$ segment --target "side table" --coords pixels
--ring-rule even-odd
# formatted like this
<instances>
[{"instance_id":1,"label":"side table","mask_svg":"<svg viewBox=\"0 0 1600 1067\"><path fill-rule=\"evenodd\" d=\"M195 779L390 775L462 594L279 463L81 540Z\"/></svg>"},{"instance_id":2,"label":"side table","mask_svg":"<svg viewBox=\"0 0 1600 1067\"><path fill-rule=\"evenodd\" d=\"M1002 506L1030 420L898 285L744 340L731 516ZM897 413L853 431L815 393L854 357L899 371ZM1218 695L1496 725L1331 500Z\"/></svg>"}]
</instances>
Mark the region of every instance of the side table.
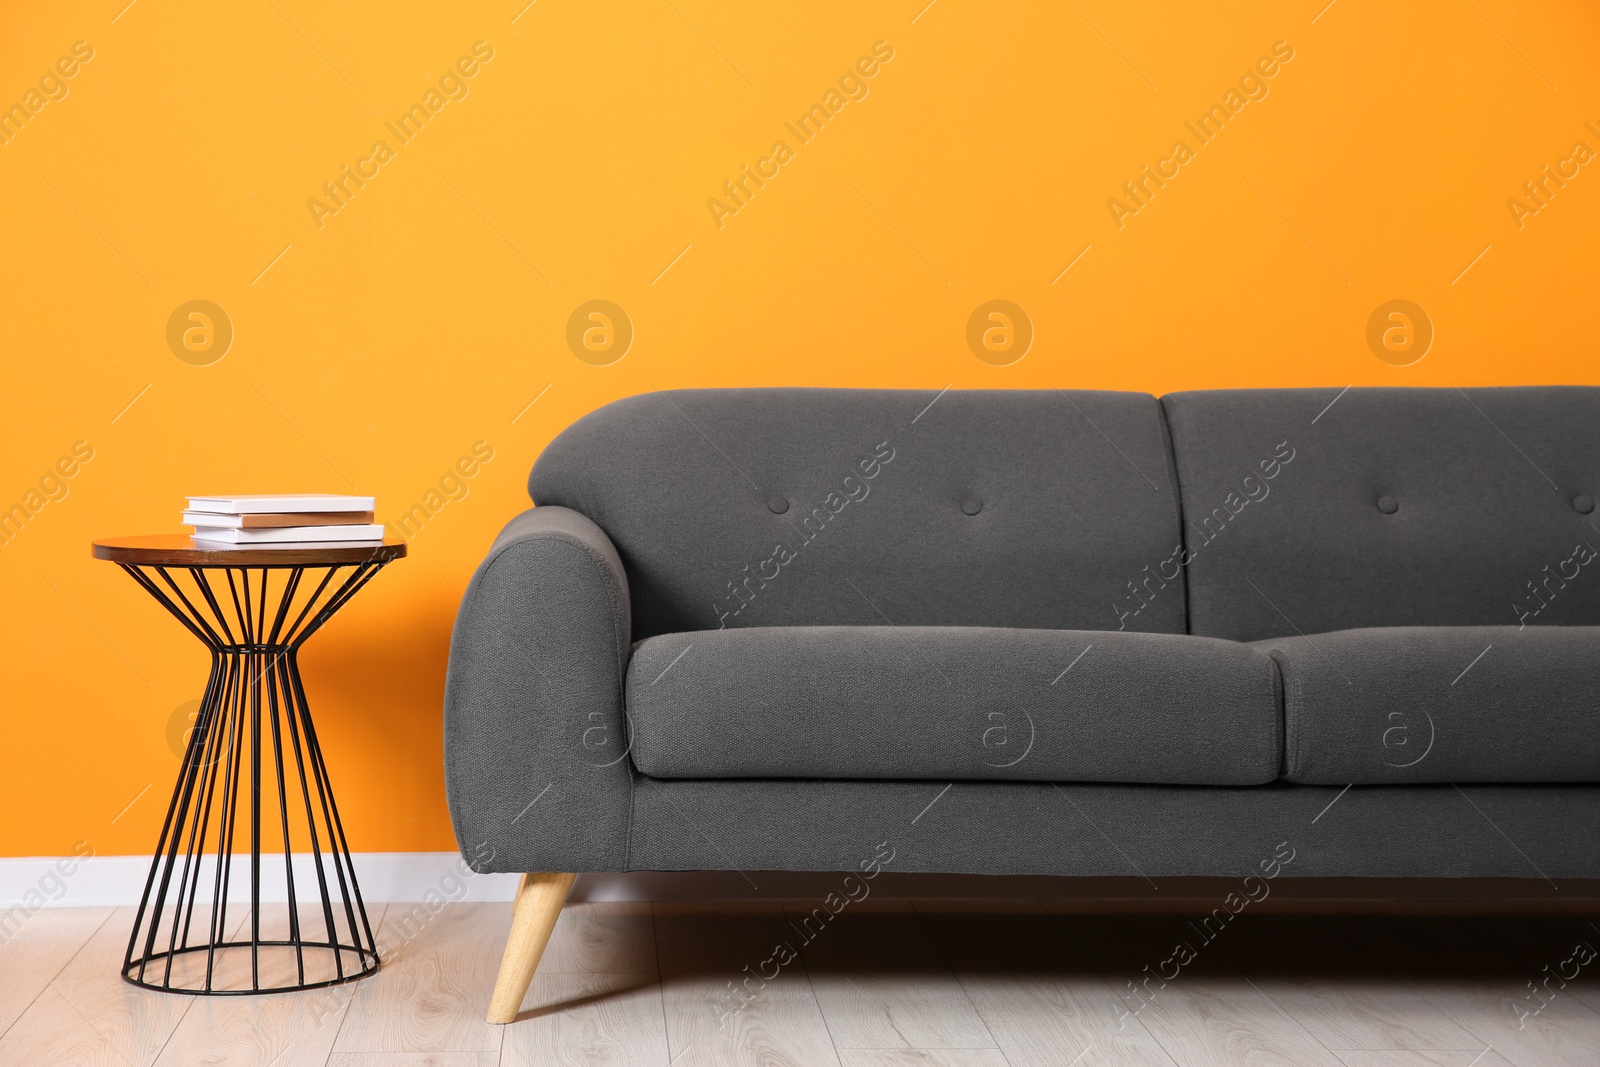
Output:
<instances>
[{"instance_id":1,"label":"side table","mask_svg":"<svg viewBox=\"0 0 1600 1067\"><path fill-rule=\"evenodd\" d=\"M404 541L359 545L329 543L273 548L204 545L182 534L109 539L93 542L93 557L115 562L203 642L211 653L211 669L141 899L121 973L126 981L148 989L208 995L271 993L318 988L356 980L375 973L380 963L296 661L298 649L384 565L407 554ZM248 911L239 900L229 923L229 897L242 832L248 839ZM283 915L273 912L263 928L263 876L282 880ZM317 891L302 916L296 879ZM283 856L263 870L262 846Z\"/></svg>"}]
</instances>

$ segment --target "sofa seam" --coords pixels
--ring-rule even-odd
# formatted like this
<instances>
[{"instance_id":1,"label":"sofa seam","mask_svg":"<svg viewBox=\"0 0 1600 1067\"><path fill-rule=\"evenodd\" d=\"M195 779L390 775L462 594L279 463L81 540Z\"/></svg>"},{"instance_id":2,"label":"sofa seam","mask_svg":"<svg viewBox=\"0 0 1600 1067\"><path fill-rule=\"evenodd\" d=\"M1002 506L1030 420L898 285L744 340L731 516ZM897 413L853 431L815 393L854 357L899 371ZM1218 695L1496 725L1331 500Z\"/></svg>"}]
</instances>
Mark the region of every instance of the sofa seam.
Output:
<instances>
[{"instance_id":1,"label":"sofa seam","mask_svg":"<svg viewBox=\"0 0 1600 1067\"><path fill-rule=\"evenodd\" d=\"M1294 782L1294 776L1301 772L1301 749L1304 731L1298 728L1292 731L1292 745L1290 741L1290 727L1291 689L1293 694L1292 706L1299 709L1303 702L1302 680L1299 673L1293 670L1280 648L1274 646L1267 653L1278 667L1283 684L1283 712L1282 717L1284 736L1284 767L1282 775L1284 780Z\"/></svg>"},{"instance_id":2,"label":"sofa seam","mask_svg":"<svg viewBox=\"0 0 1600 1067\"><path fill-rule=\"evenodd\" d=\"M630 756L628 771L629 777L629 796L628 815L624 846L624 861L623 872L629 872L633 871L632 856L637 794L638 790L637 777L632 766L632 761Z\"/></svg>"},{"instance_id":3,"label":"sofa seam","mask_svg":"<svg viewBox=\"0 0 1600 1067\"><path fill-rule=\"evenodd\" d=\"M1296 672L1294 679L1295 704L1297 711L1297 723L1295 753L1295 774L1303 774L1306 770L1303 752L1308 723L1304 721L1306 717L1306 704L1303 685L1304 681L1302 672Z\"/></svg>"},{"instance_id":4,"label":"sofa seam","mask_svg":"<svg viewBox=\"0 0 1600 1067\"><path fill-rule=\"evenodd\" d=\"M1275 709L1274 737L1279 757L1278 779L1282 779L1287 772L1288 750L1287 740L1288 726L1287 700L1283 688L1284 678L1283 667L1274 650L1266 650L1265 657L1271 666L1272 690L1271 694Z\"/></svg>"},{"instance_id":5,"label":"sofa seam","mask_svg":"<svg viewBox=\"0 0 1600 1067\"><path fill-rule=\"evenodd\" d=\"M1176 512L1175 516L1179 539L1178 547L1185 560L1182 567L1183 617L1183 634L1193 636L1192 598L1187 531L1183 494L1183 480L1180 474L1178 452L1166 397L1155 398L1160 418L1165 456L1168 461L1168 473L1172 483L1172 502Z\"/></svg>"}]
</instances>

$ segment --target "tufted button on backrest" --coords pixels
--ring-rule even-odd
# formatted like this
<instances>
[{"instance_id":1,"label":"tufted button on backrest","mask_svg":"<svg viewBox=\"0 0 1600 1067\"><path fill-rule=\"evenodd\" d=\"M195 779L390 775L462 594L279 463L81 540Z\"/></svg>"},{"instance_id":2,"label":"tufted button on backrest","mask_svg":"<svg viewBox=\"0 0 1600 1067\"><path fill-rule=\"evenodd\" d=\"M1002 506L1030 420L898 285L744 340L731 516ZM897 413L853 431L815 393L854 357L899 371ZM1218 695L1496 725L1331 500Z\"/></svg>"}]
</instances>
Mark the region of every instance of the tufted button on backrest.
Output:
<instances>
[{"instance_id":1,"label":"tufted button on backrest","mask_svg":"<svg viewBox=\"0 0 1600 1067\"><path fill-rule=\"evenodd\" d=\"M560 434L539 458L528 487L537 504L570 507L595 521L613 541L628 573L636 639L672 632L751 626L944 625L1183 632L1184 581L1168 568L1181 542L1176 491L1159 402L1145 393L1072 391L796 389L687 390L637 395L595 410Z\"/></svg>"},{"instance_id":2,"label":"tufted button on backrest","mask_svg":"<svg viewBox=\"0 0 1600 1067\"><path fill-rule=\"evenodd\" d=\"M1370 627L1529 625L1600 625L1600 537L1584 518L1594 501L1576 489L1600 484L1600 388L1585 386L1471 388L1378 388L1209 391L1173 394L1164 398L1178 468L1190 560L1187 569L1191 633L1242 640ZM1392 520L1403 498L1407 519Z\"/></svg>"}]
</instances>

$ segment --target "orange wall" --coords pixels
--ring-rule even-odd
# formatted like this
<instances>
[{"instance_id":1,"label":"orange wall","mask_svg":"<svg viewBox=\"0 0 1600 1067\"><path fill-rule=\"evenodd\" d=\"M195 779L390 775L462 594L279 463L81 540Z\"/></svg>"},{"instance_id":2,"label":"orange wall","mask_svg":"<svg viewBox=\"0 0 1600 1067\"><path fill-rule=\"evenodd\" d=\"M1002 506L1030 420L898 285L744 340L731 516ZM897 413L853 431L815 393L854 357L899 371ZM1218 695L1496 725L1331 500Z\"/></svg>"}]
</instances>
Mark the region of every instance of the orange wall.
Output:
<instances>
[{"instance_id":1,"label":"orange wall","mask_svg":"<svg viewBox=\"0 0 1600 1067\"><path fill-rule=\"evenodd\" d=\"M204 680L203 652L124 575L87 555L93 537L173 530L187 492L305 490L375 493L385 520L424 500L456 460L484 441L495 457L414 536L411 556L384 573L307 648L304 665L354 846L365 851L453 848L441 788L439 708L449 628L460 592L498 527L525 505L525 472L554 432L605 401L659 387L798 384L962 388L1067 386L1161 391L1222 386L1599 382L1594 254L1600 226L1600 164L1587 163L1536 212L1507 206L1543 168L1600 149L1600 14L1585 2L1271 3L1186 4L901 2L752 5L701 0L464 4L170 3L9 4L0 19L0 104L20 102L79 40L93 57L31 99L39 108L0 148L0 287L6 363L0 502L41 505L0 549L6 736L0 757L0 854L142 853L152 846L177 764L168 726ZM1421 362L1396 367L1368 349L1368 317L1394 298L1422 307L1437 334ZM592 298L625 308L636 336L622 360L601 366L568 350L568 316ZM1023 308L1036 336L1024 359L998 367L968 349L968 317L991 298ZM197 298L221 307L234 331L230 349L177 357L166 339L173 311ZM785 129L881 42L882 62L808 144ZM479 42L481 61L408 144L386 129ZM1279 43L1280 63L1209 144L1187 129ZM735 213L707 203L782 140L790 157ZM1136 213L1107 206L1147 164L1177 171ZM373 174L344 204L307 205L347 164ZM27 496L74 446L93 454L49 499Z\"/></svg>"}]
</instances>

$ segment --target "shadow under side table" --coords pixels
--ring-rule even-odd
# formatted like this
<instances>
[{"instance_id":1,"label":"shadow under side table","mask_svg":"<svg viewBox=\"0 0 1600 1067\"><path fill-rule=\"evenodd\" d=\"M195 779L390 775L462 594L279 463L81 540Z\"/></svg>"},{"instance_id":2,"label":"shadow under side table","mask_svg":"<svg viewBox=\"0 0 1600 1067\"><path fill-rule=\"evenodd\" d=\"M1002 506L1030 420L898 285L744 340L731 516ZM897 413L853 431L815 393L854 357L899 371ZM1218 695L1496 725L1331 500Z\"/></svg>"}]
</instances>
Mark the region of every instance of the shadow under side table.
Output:
<instances>
[{"instance_id":1,"label":"shadow under side table","mask_svg":"<svg viewBox=\"0 0 1600 1067\"><path fill-rule=\"evenodd\" d=\"M407 554L403 541L360 544L323 543L270 548L200 543L183 534L96 540L93 557L117 563L211 651L211 668L141 899L121 973L128 982L152 990L215 995L283 992L335 985L375 974L380 962L296 662L299 648L384 565ZM248 846L249 870L237 873L232 862ZM249 877L248 898L233 880Z\"/></svg>"}]
</instances>

